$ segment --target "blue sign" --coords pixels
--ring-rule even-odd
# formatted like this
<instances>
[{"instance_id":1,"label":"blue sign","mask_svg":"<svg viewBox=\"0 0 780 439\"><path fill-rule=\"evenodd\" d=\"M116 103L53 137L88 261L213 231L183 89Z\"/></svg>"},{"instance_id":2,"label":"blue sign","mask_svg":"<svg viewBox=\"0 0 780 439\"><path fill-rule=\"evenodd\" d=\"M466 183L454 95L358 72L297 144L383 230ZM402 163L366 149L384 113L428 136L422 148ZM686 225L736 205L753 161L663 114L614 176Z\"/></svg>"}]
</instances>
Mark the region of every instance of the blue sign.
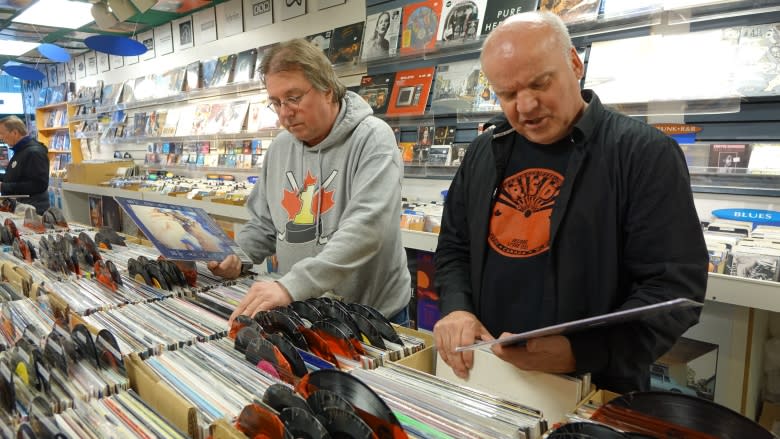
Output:
<instances>
[{"instance_id":1,"label":"blue sign","mask_svg":"<svg viewBox=\"0 0 780 439\"><path fill-rule=\"evenodd\" d=\"M753 209L733 209L720 209L712 211L712 215L718 218L732 220L753 222L751 223L755 224L769 225L776 226L780 226L780 212L767 210Z\"/></svg>"}]
</instances>

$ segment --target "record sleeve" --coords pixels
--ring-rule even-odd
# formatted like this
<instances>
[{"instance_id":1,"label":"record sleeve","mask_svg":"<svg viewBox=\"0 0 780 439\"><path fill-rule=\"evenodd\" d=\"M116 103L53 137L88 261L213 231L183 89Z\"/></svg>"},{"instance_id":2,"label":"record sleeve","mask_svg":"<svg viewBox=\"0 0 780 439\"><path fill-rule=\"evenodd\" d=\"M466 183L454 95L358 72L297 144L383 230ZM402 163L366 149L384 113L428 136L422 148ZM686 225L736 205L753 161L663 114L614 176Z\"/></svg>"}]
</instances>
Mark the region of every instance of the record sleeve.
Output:
<instances>
[{"instance_id":1,"label":"record sleeve","mask_svg":"<svg viewBox=\"0 0 780 439\"><path fill-rule=\"evenodd\" d=\"M466 346L455 347L456 352L461 352L483 347L488 347L496 344L509 345L521 343L534 338L556 335L565 335L571 333L633 321L661 313L666 313L681 309L704 306L703 304L686 298L679 298L649 305L622 310L606 314L554 325L526 332L511 335L497 339L482 341Z\"/></svg>"},{"instance_id":2,"label":"record sleeve","mask_svg":"<svg viewBox=\"0 0 780 439\"><path fill-rule=\"evenodd\" d=\"M709 165L716 173L745 173L749 163L750 151L749 145L745 144L712 144L710 149L709 160Z\"/></svg>"},{"instance_id":3,"label":"record sleeve","mask_svg":"<svg viewBox=\"0 0 780 439\"><path fill-rule=\"evenodd\" d=\"M420 115L424 114L430 91L434 73L434 67L425 68L401 71L396 73L395 80L388 109L387 114L391 116L412 115Z\"/></svg>"},{"instance_id":4,"label":"record sleeve","mask_svg":"<svg viewBox=\"0 0 780 439\"><path fill-rule=\"evenodd\" d=\"M474 40L480 35L480 25L485 15L487 0L449 0L444 3L442 10L437 37L438 41L446 42L470 40Z\"/></svg>"},{"instance_id":5,"label":"record sleeve","mask_svg":"<svg viewBox=\"0 0 780 439\"><path fill-rule=\"evenodd\" d=\"M460 112L475 111L478 107L477 97L482 91L481 83L482 75L480 61L477 59L441 64L437 67L431 101L431 111L438 114L456 114Z\"/></svg>"},{"instance_id":6,"label":"record sleeve","mask_svg":"<svg viewBox=\"0 0 780 439\"><path fill-rule=\"evenodd\" d=\"M748 172L752 174L767 174L780 175L780 144L752 144L748 167Z\"/></svg>"},{"instance_id":7,"label":"record sleeve","mask_svg":"<svg viewBox=\"0 0 780 439\"><path fill-rule=\"evenodd\" d=\"M226 85L232 82L233 78L233 74L237 57L235 53L227 56L222 56L218 58L214 73L209 85L209 87L217 87Z\"/></svg>"},{"instance_id":8,"label":"record sleeve","mask_svg":"<svg viewBox=\"0 0 780 439\"><path fill-rule=\"evenodd\" d=\"M396 8L367 16L364 32L364 37L361 57L364 61L396 55L401 24L401 17L402 8Z\"/></svg>"},{"instance_id":9,"label":"record sleeve","mask_svg":"<svg viewBox=\"0 0 780 439\"><path fill-rule=\"evenodd\" d=\"M481 28L481 35L487 35L501 22L510 16L519 13L536 10L538 6L538 0L488 0L486 5L484 17Z\"/></svg>"},{"instance_id":10,"label":"record sleeve","mask_svg":"<svg viewBox=\"0 0 780 439\"><path fill-rule=\"evenodd\" d=\"M327 58L329 55L330 49L333 32L331 29L327 31L310 35L304 38L311 43L316 47L323 51L324 54Z\"/></svg>"},{"instance_id":11,"label":"record sleeve","mask_svg":"<svg viewBox=\"0 0 780 439\"><path fill-rule=\"evenodd\" d=\"M230 240L218 225L203 209L170 204L116 197L116 200L163 256L172 260L209 260L221 261L230 254L237 254L242 261L252 263L249 258L234 241Z\"/></svg>"},{"instance_id":12,"label":"record sleeve","mask_svg":"<svg viewBox=\"0 0 780 439\"><path fill-rule=\"evenodd\" d=\"M435 46L442 6L442 2L438 0L429 0L421 2L410 4L403 8L403 15L400 54L411 54L428 49L433 49Z\"/></svg>"},{"instance_id":13,"label":"record sleeve","mask_svg":"<svg viewBox=\"0 0 780 439\"><path fill-rule=\"evenodd\" d=\"M386 114L395 79L395 73L388 73L386 74L362 76L360 85L357 92L371 107L375 114Z\"/></svg>"},{"instance_id":14,"label":"record sleeve","mask_svg":"<svg viewBox=\"0 0 780 439\"><path fill-rule=\"evenodd\" d=\"M233 82L244 82L254 79L255 67L257 56L257 49L250 49L241 52L238 54Z\"/></svg>"},{"instance_id":15,"label":"record sleeve","mask_svg":"<svg viewBox=\"0 0 780 439\"><path fill-rule=\"evenodd\" d=\"M359 22L334 29L329 54L330 61L334 64L356 63L360 55L364 29L364 22Z\"/></svg>"},{"instance_id":16,"label":"record sleeve","mask_svg":"<svg viewBox=\"0 0 780 439\"><path fill-rule=\"evenodd\" d=\"M560 17L566 24L580 23L594 21L597 17L601 0L542 0L540 7L540 11L549 11L554 13Z\"/></svg>"}]
</instances>

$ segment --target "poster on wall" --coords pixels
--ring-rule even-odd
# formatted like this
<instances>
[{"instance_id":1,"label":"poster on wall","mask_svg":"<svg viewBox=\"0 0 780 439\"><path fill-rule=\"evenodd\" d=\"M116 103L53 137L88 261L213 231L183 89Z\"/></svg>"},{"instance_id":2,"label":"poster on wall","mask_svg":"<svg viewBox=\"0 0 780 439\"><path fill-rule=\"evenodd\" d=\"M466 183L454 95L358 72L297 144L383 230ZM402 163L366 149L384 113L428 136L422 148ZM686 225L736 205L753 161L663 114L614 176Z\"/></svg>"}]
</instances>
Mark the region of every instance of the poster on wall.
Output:
<instances>
[{"instance_id":1,"label":"poster on wall","mask_svg":"<svg viewBox=\"0 0 780 439\"><path fill-rule=\"evenodd\" d=\"M154 28L154 42L156 53L161 56L168 54L173 52L173 40L171 23L168 23L161 25Z\"/></svg>"},{"instance_id":2,"label":"poster on wall","mask_svg":"<svg viewBox=\"0 0 780 439\"><path fill-rule=\"evenodd\" d=\"M244 27L246 31L269 25L273 23L273 0L245 0L244 5Z\"/></svg>"},{"instance_id":3,"label":"poster on wall","mask_svg":"<svg viewBox=\"0 0 780 439\"><path fill-rule=\"evenodd\" d=\"M124 59L122 56L118 55L109 55L109 61L110 67L111 69L115 69L120 68L124 66ZM137 59L137 55L135 58Z\"/></svg>"},{"instance_id":4,"label":"poster on wall","mask_svg":"<svg viewBox=\"0 0 780 439\"><path fill-rule=\"evenodd\" d=\"M97 56L95 51L91 51L86 54L86 74L90 76L94 76L98 74L97 63Z\"/></svg>"},{"instance_id":5,"label":"poster on wall","mask_svg":"<svg viewBox=\"0 0 780 439\"><path fill-rule=\"evenodd\" d=\"M241 0L229 0L229 1L216 5L217 28L218 38L221 39L243 32L242 5Z\"/></svg>"},{"instance_id":6,"label":"poster on wall","mask_svg":"<svg viewBox=\"0 0 780 439\"><path fill-rule=\"evenodd\" d=\"M321 10L346 3L346 0L320 0L318 3L318 9Z\"/></svg>"},{"instance_id":7,"label":"poster on wall","mask_svg":"<svg viewBox=\"0 0 780 439\"><path fill-rule=\"evenodd\" d=\"M60 82L58 79L57 71L57 67L59 67L55 64L50 64L46 67L47 71L47 75L48 81L50 87L53 87L59 84Z\"/></svg>"},{"instance_id":8,"label":"poster on wall","mask_svg":"<svg viewBox=\"0 0 780 439\"><path fill-rule=\"evenodd\" d=\"M154 32L151 28L150 30L138 34L137 39L146 47L147 51L143 54L139 56L140 60L146 61L155 58L156 54ZM128 62L128 64L133 64L132 62Z\"/></svg>"},{"instance_id":9,"label":"poster on wall","mask_svg":"<svg viewBox=\"0 0 780 439\"><path fill-rule=\"evenodd\" d=\"M306 0L282 0L281 5L280 17L282 21L287 20L300 16L305 15L307 11L306 5Z\"/></svg>"},{"instance_id":10,"label":"poster on wall","mask_svg":"<svg viewBox=\"0 0 780 439\"><path fill-rule=\"evenodd\" d=\"M182 18L172 21L173 32L174 50L178 51L190 48L194 46L193 33L193 21L192 16Z\"/></svg>"},{"instance_id":11,"label":"poster on wall","mask_svg":"<svg viewBox=\"0 0 780 439\"><path fill-rule=\"evenodd\" d=\"M75 58L75 63L76 75L77 79L82 79L86 77L86 60L85 55L81 55Z\"/></svg>"},{"instance_id":12,"label":"poster on wall","mask_svg":"<svg viewBox=\"0 0 780 439\"><path fill-rule=\"evenodd\" d=\"M57 75L58 79L60 83L66 81L67 79L66 72L67 70L66 63L59 63L56 65Z\"/></svg>"},{"instance_id":13,"label":"poster on wall","mask_svg":"<svg viewBox=\"0 0 780 439\"><path fill-rule=\"evenodd\" d=\"M204 9L193 14L193 24L194 38L199 45L217 40L216 26L215 9L214 7Z\"/></svg>"},{"instance_id":14,"label":"poster on wall","mask_svg":"<svg viewBox=\"0 0 780 439\"><path fill-rule=\"evenodd\" d=\"M66 63L66 75L67 81L72 82L76 80L77 76L77 57L72 57L71 60Z\"/></svg>"},{"instance_id":15,"label":"poster on wall","mask_svg":"<svg viewBox=\"0 0 780 439\"><path fill-rule=\"evenodd\" d=\"M102 52L98 52L97 54L97 58L98 68L99 72L105 72L109 71L110 67L109 66L109 58L108 54Z\"/></svg>"}]
</instances>

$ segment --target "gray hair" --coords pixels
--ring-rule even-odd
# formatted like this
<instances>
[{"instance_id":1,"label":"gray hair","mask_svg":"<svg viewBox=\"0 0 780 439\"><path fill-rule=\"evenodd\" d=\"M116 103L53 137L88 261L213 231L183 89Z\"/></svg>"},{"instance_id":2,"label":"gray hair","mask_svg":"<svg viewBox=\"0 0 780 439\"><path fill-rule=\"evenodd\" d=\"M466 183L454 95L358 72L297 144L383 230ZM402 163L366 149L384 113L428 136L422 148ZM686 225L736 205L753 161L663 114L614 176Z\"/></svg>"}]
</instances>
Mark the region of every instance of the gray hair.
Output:
<instances>
[{"instance_id":1,"label":"gray hair","mask_svg":"<svg viewBox=\"0 0 780 439\"><path fill-rule=\"evenodd\" d=\"M9 132L14 131L18 132L22 136L26 136L28 132L26 125L23 121L16 116L11 115L1 118L0 122Z\"/></svg>"},{"instance_id":2,"label":"gray hair","mask_svg":"<svg viewBox=\"0 0 780 439\"><path fill-rule=\"evenodd\" d=\"M569 57L570 50L573 46L567 26L559 16L549 11L529 11L513 15L502 21L496 29L498 32L491 32L483 44L483 49L493 36L501 33L500 28L517 23L525 23L531 26L544 27L546 26L552 29L556 42L563 52L565 57Z\"/></svg>"},{"instance_id":3,"label":"gray hair","mask_svg":"<svg viewBox=\"0 0 780 439\"><path fill-rule=\"evenodd\" d=\"M301 71L306 79L317 89L322 92L333 91L333 102L339 102L346 95L346 88L339 80L329 60L320 49L304 39L294 39L275 46L268 51L263 58L260 68L261 77L265 85L267 75L282 72Z\"/></svg>"}]
</instances>

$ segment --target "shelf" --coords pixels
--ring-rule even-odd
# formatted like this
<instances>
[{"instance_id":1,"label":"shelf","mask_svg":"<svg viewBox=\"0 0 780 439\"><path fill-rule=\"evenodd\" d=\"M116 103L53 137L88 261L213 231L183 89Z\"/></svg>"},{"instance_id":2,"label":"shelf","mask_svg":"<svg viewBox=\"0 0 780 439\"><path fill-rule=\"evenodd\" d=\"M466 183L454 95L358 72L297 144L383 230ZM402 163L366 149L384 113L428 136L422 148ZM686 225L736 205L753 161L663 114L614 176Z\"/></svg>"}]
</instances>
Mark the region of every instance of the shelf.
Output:
<instances>
[{"instance_id":1,"label":"shelf","mask_svg":"<svg viewBox=\"0 0 780 439\"><path fill-rule=\"evenodd\" d=\"M36 110L43 111L56 109L63 108L67 107L67 102L63 101L63 102L54 103L42 106L37 107Z\"/></svg>"},{"instance_id":2,"label":"shelf","mask_svg":"<svg viewBox=\"0 0 780 439\"><path fill-rule=\"evenodd\" d=\"M766 310L780 313L780 282L757 280L737 277L715 273L710 273L707 287L706 300L724 303L746 307Z\"/></svg>"},{"instance_id":3,"label":"shelf","mask_svg":"<svg viewBox=\"0 0 780 439\"><path fill-rule=\"evenodd\" d=\"M92 114L77 116L73 116L69 119L71 123L85 121L94 121L98 120L98 114L96 113L92 113Z\"/></svg>"},{"instance_id":4,"label":"shelf","mask_svg":"<svg viewBox=\"0 0 780 439\"><path fill-rule=\"evenodd\" d=\"M438 241L438 234L426 232L408 230L402 229L402 241L405 248L431 252L435 252Z\"/></svg>"},{"instance_id":5,"label":"shelf","mask_svg":"<svg viewBox=\"0 0 780 439\"><path fill-rule=\"evenodd\" d=\"M44 133L49 132L53 132L65 130L68 130L68 126L59 126L57 127L39 128L38 131Z\"/></svg>"},{"instance_id":6,"label":"shelf","mask_svg":"<svg viewBox=\"0 0 780 439\"><path fill-rule=\"evenodd\" d=\"M103 140L104 143L109 144L138 143L150 143L181 142L217 141L226 140L250 140L260 138L267 138L274 137L284 130L280 129L269 129L256 132L247 132L243 131L239 133L225 134L210 134L179 136L162 136L158 137L138 136L116 138Z\"/></svg>"},{"instance_id":7,"label":"shelf","mask_svg":"<svg viewBox=\"0 0 780 439\"><path fill-rule=\"evenodd\" d=\"M48 153L53 154L71 154L71 150L48 150Z\"/></svg>"},{"instance_id":8,"label":"shelf","mask_svg":"<svg viewBox=\"0 0 780 439\"><path fill-rule=\"evenodd\" d=\"M260 171L260 168L246 168L224 167L213 167L193 165L165 165L161 164L157 165L153 164L144 164L142 168L153 171L188 171L202 173L235 173L259 175Z\"/></svg>"}]
</instances>

